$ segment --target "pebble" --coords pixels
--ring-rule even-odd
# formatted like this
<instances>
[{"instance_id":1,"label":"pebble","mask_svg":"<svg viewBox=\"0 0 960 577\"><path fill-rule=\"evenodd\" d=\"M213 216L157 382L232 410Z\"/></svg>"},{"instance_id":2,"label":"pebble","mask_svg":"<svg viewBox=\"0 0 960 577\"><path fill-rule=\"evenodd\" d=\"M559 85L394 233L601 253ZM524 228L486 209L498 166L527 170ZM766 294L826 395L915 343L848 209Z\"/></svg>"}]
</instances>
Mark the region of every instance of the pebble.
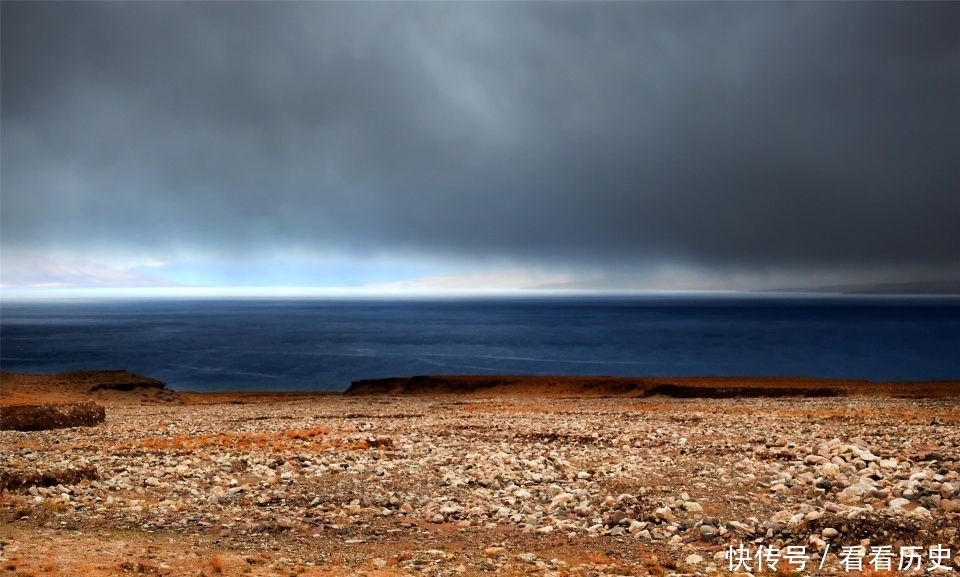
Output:
<instances>
[{"instance_id":1,"label":"pebble","mask_svg":"<svg viewBox=\"0 0 960 577\"><path fill-rule=\"evenodd\" d=\"M910 500L903 498L894 498L889 503L889 507L892 509L901 509L910 504L911 502Z\"/></svg>"},{"instance_id":2,"label":"pebble","mask_svg":"<svg viewBox=\"0 0 960 577\"><path fill-rule=\"evenodd\" d=\"M935 531L956 527L960 485L960 435L954 426L938 425L935 445L923 421L900 425L875 411L874 421L848 423L844 438L827 441L831 420L772 422L762 416L781 407L768 399L742 400L749 413L702 412L695 404L665 402L666 409L632 411L635 405L619 400L588 400L591 410L575 413L531 411L477 414L437 400L392 400L381 405L334 399L322 404L185 407L177 413L177 436L218 435L225 431L284 439L286 430L330 425L322 446L297 439L288 446L206 448L174 451L143 449L140 444L171 438L148 427L140 407L118 408L102 430L137 446L136 452L97 451L88 431L64 430L61 443L90 448L64 452L40 436L28 453L16 449L0 454L0 464L6 472L23 462L44 471L92 463L100 478L9 491L36 517L44 507L60 510L60 522L76 522L96 513L103 524L169 531L206 530L235 546L268 538L295 539L301 527L326 540L359 544L358 532L396 531L413 539L448 533L470 538L509 526L537 538L552 532L562 539L589 539L601 546L656 540L680 558L701 557L694 565L702 565L706 550L736 543L803 544L822 551L826 541L847 544L837 527L868 527L871 518L891 533L890 542L924 531L948 545L958 538ZM835 414L872 409L871 400L803 399L801 411ZM510 572L509 563L546 563L531 552L508 558L503 544L483 549L490 571ZM368 412L379 439L391 439L389 452L371 446L370 438L337 414ZM456 567L478 567L479 550L458 561ZM402 401L417 418L394 418ZM16 447L11 433L1 432L4 446ZM629 412L611 431L611 416ZM902 402L904 411L914 411L914 401ZM718 518L703 518L705 508Z\"/></svg>"}]
</instances>

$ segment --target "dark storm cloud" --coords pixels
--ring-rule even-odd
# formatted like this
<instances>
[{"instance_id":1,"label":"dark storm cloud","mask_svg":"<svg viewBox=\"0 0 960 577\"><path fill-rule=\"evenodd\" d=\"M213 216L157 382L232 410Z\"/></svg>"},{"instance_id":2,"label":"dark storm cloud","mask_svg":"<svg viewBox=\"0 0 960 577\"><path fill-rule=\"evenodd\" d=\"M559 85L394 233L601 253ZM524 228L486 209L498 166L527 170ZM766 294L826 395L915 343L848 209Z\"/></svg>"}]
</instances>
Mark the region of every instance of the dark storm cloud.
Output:
<instances>
[{"instance_id":1,"label":"dark storm cloud","mask_svg":"<svg viewBox=\"0 0 960 577\"><path fill-rule=\"evenodd\" d=\"M59 3L2 4L2 240L5 251L123 245L151 253L192 249L216 254L295 249L367 254L400 251L476 259L510 257L519 261L620 266L643 261L673 261L719 267L924 265L954 272L960 265L960 34L960 3Z\"/></svg>"}]
</instances>

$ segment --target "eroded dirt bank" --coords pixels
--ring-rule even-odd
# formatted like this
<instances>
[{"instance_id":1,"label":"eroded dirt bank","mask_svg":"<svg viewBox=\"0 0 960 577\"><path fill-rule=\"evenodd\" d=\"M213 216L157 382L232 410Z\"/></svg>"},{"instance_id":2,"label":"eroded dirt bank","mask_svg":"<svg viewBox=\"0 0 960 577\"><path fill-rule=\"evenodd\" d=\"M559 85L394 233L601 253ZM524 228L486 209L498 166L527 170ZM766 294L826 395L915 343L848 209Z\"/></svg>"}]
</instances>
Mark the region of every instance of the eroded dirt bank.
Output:
<instances>
[{"instance_id":1,"label":"eroded dirt bank","mask_svg":"<svg viewBox=\"0 0 960 577\"><path fill-rule=\"evenodd\" d=\"M100 370L96 371L79 371L55 374L29 374L5 372L0 373L0 406L13 405L55 403L77 403L94 402L100 404L161 403L179 402L178 395L166 387L162 381L123 370Z\"/></svg>"}]
</instances>

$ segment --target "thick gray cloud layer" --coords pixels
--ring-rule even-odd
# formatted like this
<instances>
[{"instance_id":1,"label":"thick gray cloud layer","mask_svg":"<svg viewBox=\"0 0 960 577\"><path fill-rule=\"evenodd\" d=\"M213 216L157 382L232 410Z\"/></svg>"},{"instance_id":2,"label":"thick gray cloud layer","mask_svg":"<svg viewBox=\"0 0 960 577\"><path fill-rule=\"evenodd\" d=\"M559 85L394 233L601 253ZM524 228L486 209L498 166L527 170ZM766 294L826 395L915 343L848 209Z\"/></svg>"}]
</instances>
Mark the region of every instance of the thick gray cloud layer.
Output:
<instances>
[{"instance_id":1,"label":"thick gray cloud layer","mask_svg":"<svg viewBox=\"0 0 960 577\"><path fill-rule=\"evenodd\" d=\"M225 255L298 249L360 254L402 252L473 259L509 257L521 262L623 266L639 262L680 262L713 267L923 266L960 271L960 3L220 3L2 3L2 243L5 251L122 246L153 254L192 250Z\"/></svg>"}]
</instances>

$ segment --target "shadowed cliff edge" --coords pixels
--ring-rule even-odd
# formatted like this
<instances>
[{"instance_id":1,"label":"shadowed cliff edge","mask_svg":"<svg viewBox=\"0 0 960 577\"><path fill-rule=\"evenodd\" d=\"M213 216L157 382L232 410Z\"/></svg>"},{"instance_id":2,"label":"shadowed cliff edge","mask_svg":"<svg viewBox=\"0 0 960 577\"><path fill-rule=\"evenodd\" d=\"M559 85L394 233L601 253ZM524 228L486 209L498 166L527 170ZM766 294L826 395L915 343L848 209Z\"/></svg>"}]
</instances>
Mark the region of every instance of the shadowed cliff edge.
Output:
<instances>
[{"instance_id":1,"label":"shadowed cliff edge","mask_svg":"<svg viewBox=\"0 0 960 577\"><path fill-rule=\"evenodd\" d=\"M905 382L877 382L854 380L778 377L725 377L645 378L548 376L452 376L418 376L354 381L344 395L424 395L447 394L490 396L507 395L648 397L657 395L678 398L796 397L834 397L851 395L886 396L909 398L939 398L960 396L960 381Z\"/></svg>"}]
</instances>

